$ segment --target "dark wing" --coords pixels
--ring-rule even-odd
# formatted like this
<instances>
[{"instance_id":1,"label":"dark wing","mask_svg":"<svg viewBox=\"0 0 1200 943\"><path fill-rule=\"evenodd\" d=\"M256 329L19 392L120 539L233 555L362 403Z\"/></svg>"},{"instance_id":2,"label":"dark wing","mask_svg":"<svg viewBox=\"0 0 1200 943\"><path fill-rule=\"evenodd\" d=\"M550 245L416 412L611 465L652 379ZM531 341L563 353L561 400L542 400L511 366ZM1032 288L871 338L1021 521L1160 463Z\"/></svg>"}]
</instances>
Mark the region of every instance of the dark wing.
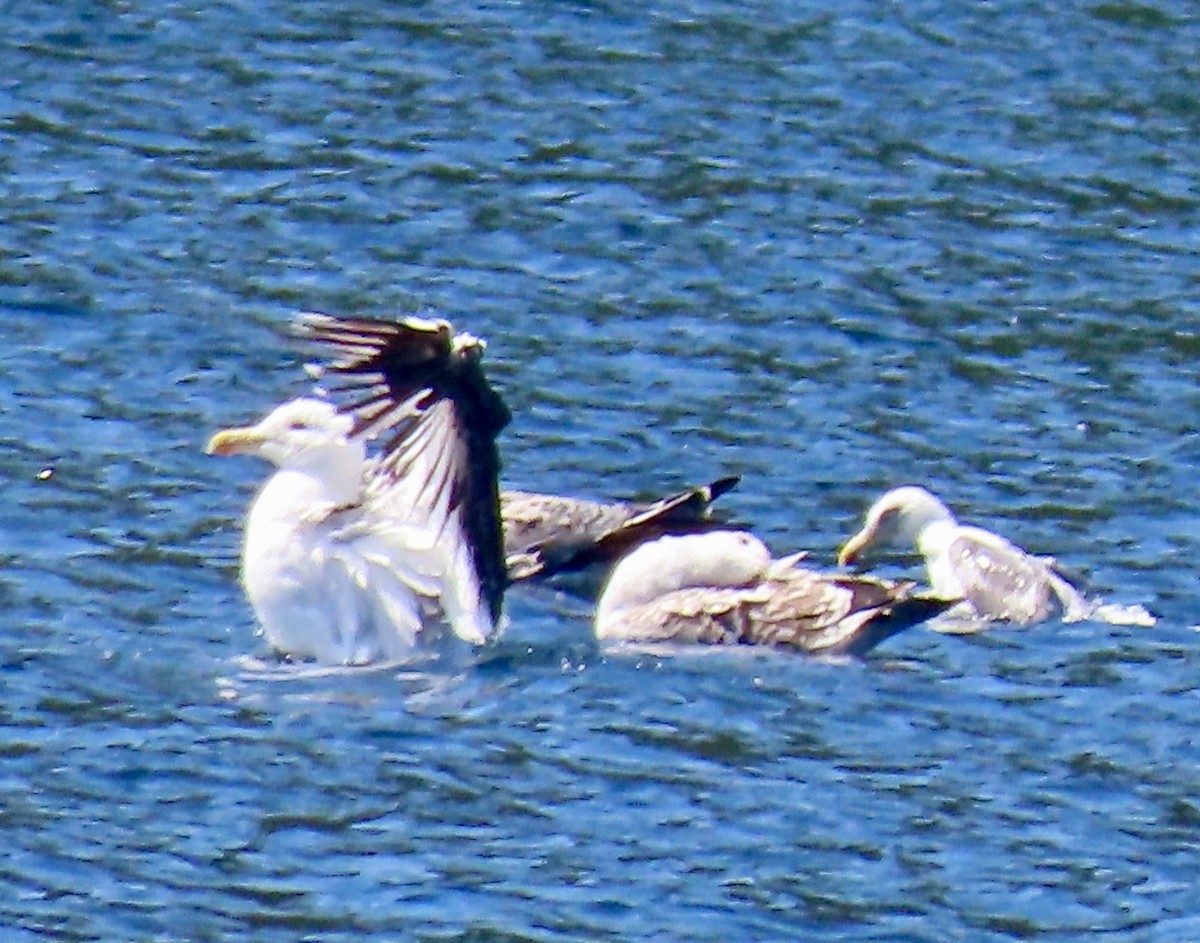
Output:
<instances>
[{"instance_id":1,"label":"dark wing","mask_svg":"<svg viewBox=\"0 0 1200 943\"><path fill-rule=\"evenodd\" d=\"M948 548L948 560L965 598L983 618L1025 625L1043 620L1056 614L1064 604L1054 589L1060 581L1043 561L1024 552L999 536L977 528L962 528Z\"/></svg>"},{"instance_id":2,"label":"dark wing","mask_svg":"<svg viewBox=\"0 0 1200 943\"><path fill-rule=\"evenodd\" d=\"M417 483L406 497L435 517L459 511L476 572L494 622L499 618L503 592L507 584L498 493L499 459L497 437L511 417L499 394L489 385L480 365L484 344L469 334L456 335L448 322L411 318L398 321L307 315L297 322L296 334L332 355L316 368L318 374L338 381L327 390L342 403L341 409L355 418L354 434L382 440L379 473L397 482L407 479Z\"/></svg>"},{"instance_id":3,"label":"dark wing","mask_svg":"<svg viewBox=\"0 0 1200 943\"><path fill-rule=\"evenodd\" d=\"M710 503L737 485L738 477L726 477L704 486L689 489L650 504L606 503L548 495L508 491L501 497L510 577L513 581L564 572L578 571L597 564L610 565L639 545L662 536L701 532L717 525L710 516Z\"/></svg>"},{"instance_id":4,"label":"dark wing","mask_svg":"<svg viewBox=\"0 0 1200 943\"><path fill-rule=\"evenodd\" d=\"M506 491L501 494L501 508L504 527L505 549L510 561L510 571L515 557L530 559L528 571L510 573L514 580L534 575L547 568L540 558L540 552L549 547L552 554L557 547L565 547L568 555L628 521L641 511L637 505L619 502L607 503L556 495L513 491Z\"/></svg>"}]
</instances>

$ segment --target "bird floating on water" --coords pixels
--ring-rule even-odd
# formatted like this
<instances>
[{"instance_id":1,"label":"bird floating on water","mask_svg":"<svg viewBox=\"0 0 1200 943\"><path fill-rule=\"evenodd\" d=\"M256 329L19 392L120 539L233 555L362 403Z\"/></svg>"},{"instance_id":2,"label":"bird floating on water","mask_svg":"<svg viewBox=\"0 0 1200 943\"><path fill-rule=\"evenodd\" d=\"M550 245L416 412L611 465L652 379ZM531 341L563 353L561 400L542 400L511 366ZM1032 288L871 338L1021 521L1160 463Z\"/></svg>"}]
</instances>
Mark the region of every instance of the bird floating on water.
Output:
<instances>
[{"instance_id":1,"label":"bird floating on water","mask_svg":"<svg viewBox=\"0 0 1200 943\"><path fill-rule=\"evenodd\" d=\"M845 542L838 555L840 566L858 561L873 548L882 545L915 546L924 560L933 593L964 600L948 616L955 628L970 628L998 620L1024 626L1055 617L1067 623L1091 618L1114 623L1152 625L1155 618L1141 606L1106 605L1089 599L1064 575L1055 559L1031 555L999 535L979 527L960 524L942 501L922 487L909 485L891 489L868 509L862 528Z\"/></svg>"},{"instance_id":2,"label":"bird floating on water","mask_svg":"<svg viewBox=\"0 0 1200 943\"><path fill-rule=\"evenodd\" d=\"M508 411L481 371L482 341L466 333L456 334L446 321L411 318L391 322L312 315L298 321L297 333L332 356L314 372L341 382L329 393L353 398L340 409L322 399L306 398L282 404L255 425L216 433L206 447L211 455L258 455L278 467L255 498L246 520L241 578L268 642L285 655L331 663L354 664L405 657L434 622L444 621L459 638L478 646L496 635L506 579L498 498L496 437L508 420ZM380 456L368 460L367 442L381 439Z\"/></svg>"},{"instance_id":3,"label":"bird floating on water","mask_svg":"<svg viewBox=\"0 0 1200 943\"><path fill-rule=\"evenodd\" d=\"M803 553L774 560L765 544L747 532L728 530L681 536L665 536L637 547L616 566L598 602L594 629L600 639L640 642L672 642L717 645L744 644L790 648L818 655L861 655L895 633L943 612L958 601L916 592L914 583L897 583L867 576L818 572L800 565Z\"/></svg>"}]
</instances>

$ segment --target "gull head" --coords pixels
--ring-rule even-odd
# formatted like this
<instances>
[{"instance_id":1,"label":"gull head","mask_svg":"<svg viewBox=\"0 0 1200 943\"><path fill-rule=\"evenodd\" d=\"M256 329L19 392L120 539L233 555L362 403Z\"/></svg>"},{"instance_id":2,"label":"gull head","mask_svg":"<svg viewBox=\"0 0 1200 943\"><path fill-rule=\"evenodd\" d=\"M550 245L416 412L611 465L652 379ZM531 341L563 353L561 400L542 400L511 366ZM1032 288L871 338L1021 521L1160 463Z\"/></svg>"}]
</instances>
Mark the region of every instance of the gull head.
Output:
<instances>
[{"instance_id":1,"label":"gull head","mask_svg":"<svg viewBox=\"0 0 1200 943\"><path fill-rule=\"evenodd\" d=\"M842 566L859 561L870 548L883 546L910 547L917 543L922 532L933 523L954 523L954 517L948 508L934 495L922 487L909 485L895 488L885 493L868 509L862 528L845 542L839 551L838 562Z\"/></svg>"},{"instance_id":2,"label":"gull head","mask_svg":"<svg viewBox=\"0 0 1200 943\"><path fill-rule=\"evenodd\" d=\"M339 414L329 402L311 398L300 398L280 405L255 425L221 430L210 439L205 448L206 453L219 456L251 455L263 458L280 468L289 469L316 470L345 460L360 467L365 456L362 444L350 438L354 421L348 416Z\"/></svg>"}]
</instances>

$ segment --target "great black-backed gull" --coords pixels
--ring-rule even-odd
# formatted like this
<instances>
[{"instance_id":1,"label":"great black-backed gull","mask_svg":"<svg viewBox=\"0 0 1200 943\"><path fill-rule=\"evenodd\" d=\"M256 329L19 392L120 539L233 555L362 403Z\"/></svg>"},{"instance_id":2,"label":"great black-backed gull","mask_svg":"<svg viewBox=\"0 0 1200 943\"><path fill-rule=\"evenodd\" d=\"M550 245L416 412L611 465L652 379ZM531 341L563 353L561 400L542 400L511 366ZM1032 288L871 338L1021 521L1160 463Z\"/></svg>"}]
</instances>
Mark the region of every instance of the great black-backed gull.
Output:
<instances>
[{"instance_id":1,"label":"great black-backed gull","mask_svg":"<svg viewBox=\"0 0 1200 943\"><path fill-rule=\"evenodd\" d=\"M670 642L721 645L745 644L791 648L818 655L861 655L895 633L937 615L958 601L914 592L914 583L896 583L870 577L818 572L800 565L802 554L774 560L764 543L744 531L714 531L702 534L660 538L637 547L616 566L598 602L594 629L600 639L640 642Z\"/></svg>"},{"instance_id":2,"label":"great black-backed gull","mask_svg":"<svg viewBox=\"0 0 1200 943\"><path fill-rule=\"evenodd\" d=\"M310 314L299 321L298 334L333 351L338 359L315 370L320 376L337 378L340 384L330 391L337 397L352 396L344 408L355 417L354 434L376 434L380 426L395 425L406 401L422 385L456 403L461 417L455 431L470 453L473 476L465 482L489 500L466 502L484 518L477 539L492 539L491 492L500 469L494 439L510 418L506 407L486 382L473 357L465 369L447 370L450 341L436 332L449 330L445 322L430 335L415 334L411 325L400 331L395 323L368 319L336 319ZM509 490L499 494L506 578L512 582L610 564L634 546L667 533L689 533L713 528L709 504L736 485L738 478L729 477L649 503L601 502L565 496ZM506 580L487 557L487 581L497 593ZM482 343L471 337L470 351L482 350Z\"/></svg>"}]
</instances>

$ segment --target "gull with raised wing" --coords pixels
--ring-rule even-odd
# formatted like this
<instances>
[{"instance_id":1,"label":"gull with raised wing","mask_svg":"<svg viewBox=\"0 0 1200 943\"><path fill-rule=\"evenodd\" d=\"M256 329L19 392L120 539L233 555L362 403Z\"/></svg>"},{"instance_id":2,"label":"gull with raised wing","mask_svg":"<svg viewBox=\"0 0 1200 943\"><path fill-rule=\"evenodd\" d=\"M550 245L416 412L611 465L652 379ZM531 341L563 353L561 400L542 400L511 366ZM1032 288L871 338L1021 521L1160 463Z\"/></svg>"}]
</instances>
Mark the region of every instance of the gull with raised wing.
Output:
<instances>
[{"instance_id":1,"label":"gull with raised wing","mask_svg":"<svg viewBox=\"0 0 1200 943\"><path fill-rule=\"evenodd\" d=\"M394 322L306 315L297 331L330 357L315 370L323 376L343 379L331 395L359 394L340 408L325 400L309 397L282 404L255 425L221 431L208 442L207 452L218 455L252 454L277 466L255 498L246 519L242 559L242 581L269 645L285 655L335 664L355 664L404 658L435 625L445 624L462 640L479 645L496 635L506 580L496 478L499 464L495 440L509 413L481 372L483 343L469 334L456 334L446 321L409 318ZM377 458L368 458L368 442L382 442Z\"/></svg>"},{"instance_id":2,"label":"gull with raised wing","mask_svg":"<svg viewBox=\"0 0 1200 943\"><path fill-rule=\"evenodd\" d=\"M342 319L310 314L299 321L299 334L337 354L337 360L315 370L319 375L338 379L342 384L330 391L337 397L350 393L354 398L343 406L355 419L355 434L374 435L394 424L407 435L406 404L427 379L431 390L455 405L457 421L447 442L461 442L467 451L464 464L468 471L455 487L468 497L464 519L477 543L494 540L493 507L500 466L495 439L510 417L498 394L490 388L477 364L484 343L464 333L453 340L437 333L449 329L445 322L425 322L411 318L398 324L364 318ZM649 503L599 502L565 496L507 490L499 494L505 572L498 570L490 554L479 560L492 591L508 583L609 565L633 546L666 533L689 533L713 528L710 503L736 485L737 477L728 477ZM463 353L457 369L447 370L445 364L456 363L446 344L457 344ZM422 322L443 326L421 336L413 326Z\"/></svg>"}]
</instances>

